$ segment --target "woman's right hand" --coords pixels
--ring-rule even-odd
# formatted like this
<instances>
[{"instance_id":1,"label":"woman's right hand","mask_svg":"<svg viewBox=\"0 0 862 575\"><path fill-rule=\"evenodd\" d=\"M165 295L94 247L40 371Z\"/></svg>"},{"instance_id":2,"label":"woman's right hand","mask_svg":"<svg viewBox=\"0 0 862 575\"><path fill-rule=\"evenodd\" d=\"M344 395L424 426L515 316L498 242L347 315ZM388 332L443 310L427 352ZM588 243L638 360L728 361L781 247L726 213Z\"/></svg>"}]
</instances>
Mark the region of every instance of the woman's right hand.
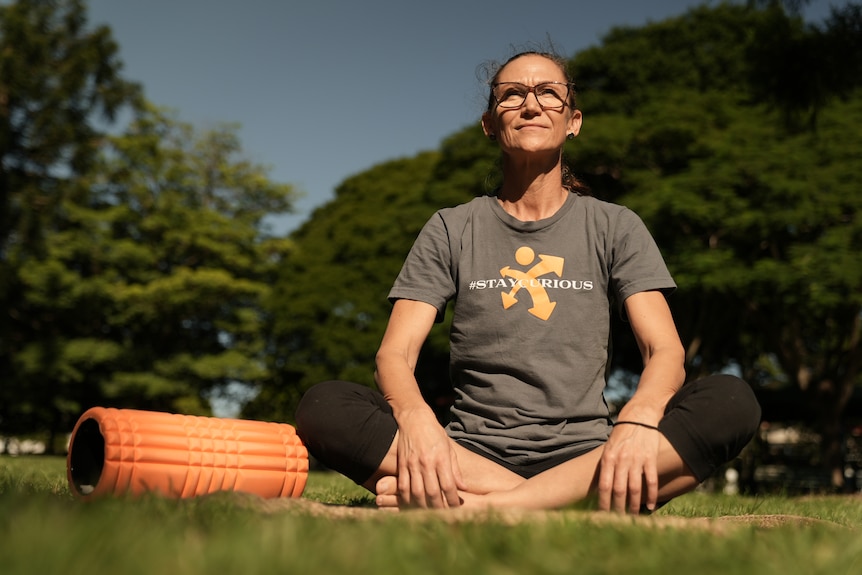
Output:
<instances>
[{"instance_id":1,"label":"woman's right hand","mask_svg":"<svg viewBox=\"0 0 862 575\"><path fill-rule=\"evenodd\" d=\"M459 489L464 489L464 484L452 442L437 420L430 408L425 406L400 413L397 418L398 424L397 462L398 466L397 483L399 506L426 508L446 508L460 506L461 500L458 493Z\"/></svg>"}]
</instances>

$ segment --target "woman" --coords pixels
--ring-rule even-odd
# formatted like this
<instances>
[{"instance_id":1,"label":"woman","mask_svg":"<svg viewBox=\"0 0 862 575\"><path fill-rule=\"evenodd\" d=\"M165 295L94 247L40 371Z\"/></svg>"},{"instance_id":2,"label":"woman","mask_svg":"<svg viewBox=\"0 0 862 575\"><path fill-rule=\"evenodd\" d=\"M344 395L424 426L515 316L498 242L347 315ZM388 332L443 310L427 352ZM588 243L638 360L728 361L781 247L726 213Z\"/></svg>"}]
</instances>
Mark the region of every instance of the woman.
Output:
<instances>
[{"instance_id":1,"label":"woman","mask_svg":"<svg viewBox=\"0 0 862 575\"><path fill-rule=\"evenodd\" d=\"M482 130L501 147L503 180L496 194L438 212L421 231L389 295L395 304L376 359L376 380L382 393L342 381L319 384L306 393L297 412L297 430L314 457L376 493L379 507L446 507L473 506L548 508L564 506L596 493L600 509L636 513L653 508L692 489L746 446L759 422L760 410L748 385L724 374L684 385L684 353L664 296L675 286L648 231L630 210L578 194L562 164L564 140L578 136L582 120L564 62L551 54L524 52L506 61L493 78ZM445 430L423 400L413 373L423 341L452 298L456 299L451 335L451 369L456 398ZM629 321L642 353L644 368L637 389L612 426L602 393L606 383L610 315L616 308Z\"/></svg>"}]
</instances>

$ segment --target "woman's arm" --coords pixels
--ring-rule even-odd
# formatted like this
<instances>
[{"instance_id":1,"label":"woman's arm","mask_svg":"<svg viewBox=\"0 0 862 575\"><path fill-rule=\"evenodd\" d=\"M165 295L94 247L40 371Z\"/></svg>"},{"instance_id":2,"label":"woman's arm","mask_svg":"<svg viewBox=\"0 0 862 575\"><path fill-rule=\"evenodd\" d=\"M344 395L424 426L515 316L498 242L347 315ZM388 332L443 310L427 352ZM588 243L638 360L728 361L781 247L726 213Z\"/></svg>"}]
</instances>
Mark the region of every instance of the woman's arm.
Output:
<instances>
[{"instance_id":1,"label":"woman's arm","mask_svg":"<svg viewBox=\"0 0 862 575\"><path fill-rule=\"evenodd\" d=\"M434 322L437 312L433 306L423 302L402 299L395 302L385 334L376 357L376 379L378 386L391 406L398 426L397 461L397 480L400 499L404 505L423 507L454 507L460 504L458 489L463 487L460 471L449 438L422 396L414 372L421 348Z\"/></svg>"},{"instance_id":2,"label":"woman's arm","mask_svg":"<svg viewBox=\"0 0 862 575\"><path fill-rule=\"evenodd\" d=\"M633 294L625 302L626 311L643 358L644 366L636 392L620 412L617 422L630 421L656 427L663 416L667 402L684 383L684 351L669 308L663 294L657 290ZM598 482L599 503L600 509L627 510L637 514L642 502L651 510L657 502L659 484L657 466L660 437L659 431L633 425L620 425L614 428L602 454Z\"/></svg>"}]
</instances>

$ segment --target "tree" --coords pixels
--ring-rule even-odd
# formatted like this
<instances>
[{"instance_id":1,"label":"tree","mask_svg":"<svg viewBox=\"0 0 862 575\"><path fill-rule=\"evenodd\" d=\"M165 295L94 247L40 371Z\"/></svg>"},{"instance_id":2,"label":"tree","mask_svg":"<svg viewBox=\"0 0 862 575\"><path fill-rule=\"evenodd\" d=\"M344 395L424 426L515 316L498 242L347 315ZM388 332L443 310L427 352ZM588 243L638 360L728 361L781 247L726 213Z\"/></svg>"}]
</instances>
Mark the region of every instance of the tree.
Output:
<instances>
[{"instance_id":1,"label":"tree","mask_svg":"<svg viewBox=\"0 0 862 575\"><path fill-rule=\"evenodd\" d=\"M53 2L41 0L21 0L8 6L0 6L0 161L0 254L3 262L7 262L11 252L39 245L39 232L61 199L63 177L85 170L94 157L101 136L93 122L99 114L110 121L119 109L137 101L139 88L119 77L121 65L117 57L117 48L106 26L88 32L83 2L76 0Z\"/></svg>"},{"instance_id":2,"label":"tree","mask_svg":"<svg viewBox=\"0 0 862 575\"><path fill-rule=\"evenodd\" d=\"M748 79L753 95L758 101L769 104L783 114L786 129L816 130L818 113L827 103L836 98L847 98L859 85L859 78L862 74L862 5L851 3L839 8L833 8L830 16L823 25L803 25L799 19L787 18L777 2L772 1L747 48L747 58L750 62Z\"/></svg>"},{"instance_id":3,"label":"tree","mask_svg":"<svg viewBox=\"0 0 862 575\"><path fill-rule=\"evenodd\" d=\"M5 411L32 413L31 422L54 431L67 429L82 410L95 404L208 415L206 399L236 383L254 385L268 377L264 331L266 316L262 303L289 242L265 234L263 217L290 209L291 186L269 182L264 168L242 160L234 126L221 126L197 136L191 128L150 107L121 136L107 138L101 158L75 182L76 191L62 203L63 227L45 234L44 256L21 263L20 280L25 289L22 307L31 321L41 323L39 334L23 344L12 359L15 399Z\"/></svg>"},{"instance_id":4,"label":"tree","mask_svg":"<svg viewBox=\"0 0 862 575\"><path fill-rule=\"evenodd\" d=\"M120 78L121 64L117 57L117 47L106 27L88 30L83 2L76 0L53 1L21 0L0 7L0 300L3 312L0 328L0 425L5 430L28 430L32 414L29 409L41 410L46 399L31 407L16 407L22 383L13 364L24 346L55 328L51 317L34 317L29 314L23 268L35 259L44 258L47 249L46 236L64 226L62 205L72 191L71 182L91 166L97 153L102 135L95 126L98 119L110 122L121 108L136 105L139 100L139 87Z\"/></svg>"}]
</instances>

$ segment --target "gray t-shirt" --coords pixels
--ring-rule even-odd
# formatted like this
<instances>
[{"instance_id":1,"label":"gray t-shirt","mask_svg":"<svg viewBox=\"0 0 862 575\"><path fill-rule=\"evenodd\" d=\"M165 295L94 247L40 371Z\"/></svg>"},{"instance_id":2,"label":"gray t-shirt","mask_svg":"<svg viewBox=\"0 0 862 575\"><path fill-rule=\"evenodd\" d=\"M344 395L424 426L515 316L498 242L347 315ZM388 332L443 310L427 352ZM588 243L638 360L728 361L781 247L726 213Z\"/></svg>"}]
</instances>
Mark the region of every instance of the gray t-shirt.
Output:
<instances>
[{"instance_id":1,"label":"gray t-shirt","mask_svg":"<svg viewBox=\"0 0 862 575\"><path fill-rule=\"evenodd\" d=\"M675 287L654 241L639 217L627 208L571 193L556 214L541 221L521 222L504 211L495 197L481 197L457 207L440 210L425 224L389 294L389 298L419 300L435 306L441 320L449 299L456 298L450 336L451 372L456 395L447 434L516 465L535 463L549 457L580 453L605 441L609 435L608 410L603 394L606 383L611 307L635 293L650 290L670 291Z\"/></svg>"}]
</instances>

